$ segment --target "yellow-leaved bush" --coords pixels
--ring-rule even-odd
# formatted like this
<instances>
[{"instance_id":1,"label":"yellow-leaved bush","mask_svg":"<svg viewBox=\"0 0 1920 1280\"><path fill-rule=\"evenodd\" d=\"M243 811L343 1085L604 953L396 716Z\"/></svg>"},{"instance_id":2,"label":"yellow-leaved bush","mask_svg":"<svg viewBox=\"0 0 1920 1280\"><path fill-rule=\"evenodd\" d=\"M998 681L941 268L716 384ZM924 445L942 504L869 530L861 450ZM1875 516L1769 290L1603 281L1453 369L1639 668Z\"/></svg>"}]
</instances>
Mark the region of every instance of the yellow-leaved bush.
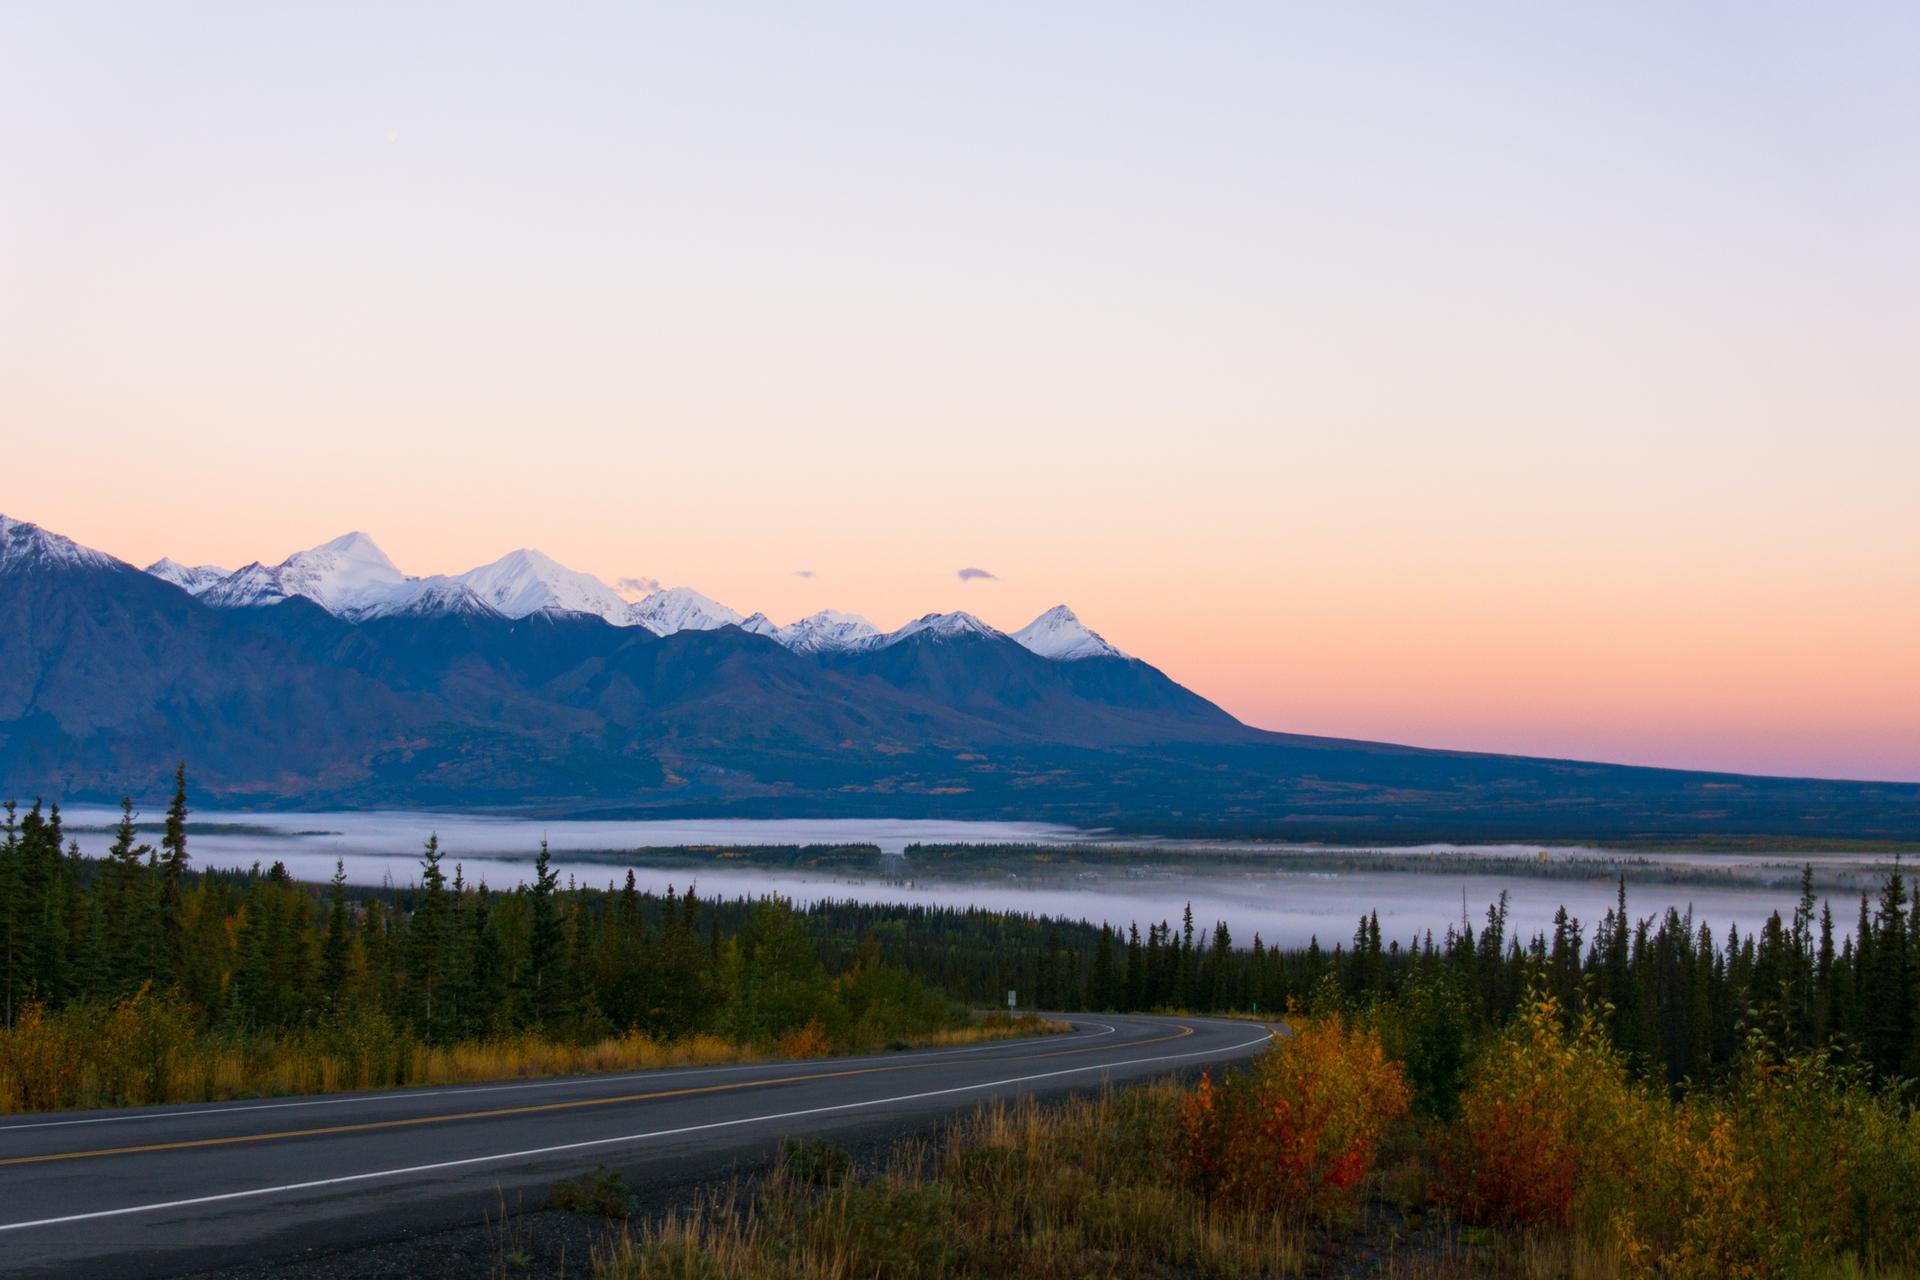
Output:
<instances>
[{"instance_id":1,"label":"yellow-leaved bush","mask_svg":"<svg viewBox=\"0 0 1920 1280\"><path fill-rule=\"evenodd\" d=\"M1570 1021L1551 997L1535 996L1481 1059L1461 1100L1461 1115L1444 1140L1445 1196L1465 1220L1531 1230L1568 1230L1609 1255L1620 1274L1657 1273L1681 1280L1798 1275L1850 1258L1869 1269L1911 1269L1920 1239L1920 1120L1897 1094L1815 1052L1782 1059L1756 1043L1725 1090L1700 1090L1676 1103L1665 1091L1636 1084L1591 1011Z\"/></svg>"}]
</instances>

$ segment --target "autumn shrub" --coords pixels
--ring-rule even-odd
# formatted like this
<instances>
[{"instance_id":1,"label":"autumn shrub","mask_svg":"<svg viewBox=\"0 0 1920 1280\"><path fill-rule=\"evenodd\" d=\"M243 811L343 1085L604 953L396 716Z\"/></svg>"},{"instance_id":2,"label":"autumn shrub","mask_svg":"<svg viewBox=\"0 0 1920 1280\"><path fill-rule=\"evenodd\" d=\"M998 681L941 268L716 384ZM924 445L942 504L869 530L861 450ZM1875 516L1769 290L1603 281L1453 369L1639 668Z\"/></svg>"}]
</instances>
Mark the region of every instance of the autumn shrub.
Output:
<instances>
[{"instance_id":1,"label":"autumn shrub","mask_svg":"<svg viewBox=\"0 0 1920 1280\"><path fill-rule=\"evenodd\" d=\"M1684 1107L1682 1218L1666 1262L1674 1276L1765 1276L1803 1273L1849 1259L1874 1271L1912 1271L1920 1253L1920 1119L1894 1089L1874 1085L1862 1071L1816 1051L1781 1058L1756 1045L1744 1057L1738 1077L1724 1095L1699 1094Z\"/></svg>"},{"instance_id":2,"label":"autumn shrub","mask_svg":"<svg viewBox=\"0 0 1920 1280\"><path fill-rule=\"evenodd\" d=\"M824 1056L832 1052L833 1046L822 1020L815 1016L797 1030L782 1038L777 1044L777 1055L783 1058L798 1059Z\"/></svg>"},{"instance_id":3,"label":"autumn shrub","mask_svg":"<svg viewBox=\"0 0 1920 1280\"><path fill-rule=\"evenodd\" d=\"M1515 1226L1581 1227L1590 1233L1611 1236L1631 1253L1647 1231L1657 1227L1642 1220L1647 1207L1670 1208L1672 1199L1661 1195L1676 1175L1676 1141L1668 1105L1631 1082L1625 1063L1591 1010L1568 1026L1556 999L1537 993L1483 1055L1459 1101L1460 1117L1443 1141L1444 1199L1468 1222Z\"/></svg>"},{"instance_id":4,"label":"autumn shrub","mask_svg":"<svg viewBox=\"0 0 1920 1280\"><path fill-rule=\"evenodd\" d=\"M1229 1076L1219 1085L1206 1075L1185 1099L1179 1117L1183 1175L1216 1205L1320 1216L1352 1205L1386 1130L1408 1111L1409 1092L1400 1066L1387 1058L1377 1033L1349 1025L1338 1013L1294 1021L1291 1035L1277 1043L1249 1072Z\"/></svg>"},{"instance_id":5,"label":"autumn shrub","mask_svg":"<svg viewBox=\"0 0 1920 1280\"><path fill-rule=\"evenodd\" d=\"M43 1007L31 1003L16 1013L13 1025L0 1040L0 1111L50 1110L68 1104L78 1073L78 1041L64 1034L62 1025L50 1021Z\"/></svg>"}]
</instances>

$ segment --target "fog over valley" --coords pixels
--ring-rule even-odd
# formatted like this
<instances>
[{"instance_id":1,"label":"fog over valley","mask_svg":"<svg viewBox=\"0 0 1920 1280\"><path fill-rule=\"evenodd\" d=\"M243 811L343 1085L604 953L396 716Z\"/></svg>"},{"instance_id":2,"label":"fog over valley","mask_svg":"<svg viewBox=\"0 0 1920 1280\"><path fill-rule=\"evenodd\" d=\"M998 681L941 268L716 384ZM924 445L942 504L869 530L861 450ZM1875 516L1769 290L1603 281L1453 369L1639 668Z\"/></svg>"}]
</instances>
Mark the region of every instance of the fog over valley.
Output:
<instances>
[{"instance_id":1,"label":"fog over valley","mask_svg":"<svg viewBox=\"0 0 1920 1280\"><path fill-rule=\"evenodd\" d=\"M418 881L423 842L437 834L449 866L460 864L466 880L502 890L529 880L535 851L546 840L561 876L592 888L622 881L630 868L643 892L695 885L703 898L783 895L800 904L833 900L999 910L1124 926L1177 920L1189 901L1200 928L1224 920L1238 942L1288 946L1346 943L1360 914L1377 911L1384 939L1405 944L1468 921L1478 933L1491 903L1508 894L1508 929L1524 937L1550 930L1561 906L1588 929L1616 902L1619 876L1626 876L1630 916L1659 918L1671 907L1723 937L1730 925L1749 935L1773 912L1792 913L1802 864L1813 865L1817 892L1832 905L1838 937L1850 936L1861 891L1870 892L1892 858L1878 853L1623 851L1590 846L1437 845L1368 849L1145 840L1051 824L902 820L543 820L470 813L394 811L285 813L195 812L190 830L193 862L203 869L244 869L281 862L296 880L325 881L340 863L350 884L406 886ZM1026 845L1041 868L945 870L907 852L914 845L990 850ZM861 845L881 851L870 864L842 859L822 870L742 865L759 851L780 847ZM90 856L104 852L117 811L78 805L62 811L70 831ZM1112 869L1076 870L1075 854Z\"/></svg>"}]
</instances>

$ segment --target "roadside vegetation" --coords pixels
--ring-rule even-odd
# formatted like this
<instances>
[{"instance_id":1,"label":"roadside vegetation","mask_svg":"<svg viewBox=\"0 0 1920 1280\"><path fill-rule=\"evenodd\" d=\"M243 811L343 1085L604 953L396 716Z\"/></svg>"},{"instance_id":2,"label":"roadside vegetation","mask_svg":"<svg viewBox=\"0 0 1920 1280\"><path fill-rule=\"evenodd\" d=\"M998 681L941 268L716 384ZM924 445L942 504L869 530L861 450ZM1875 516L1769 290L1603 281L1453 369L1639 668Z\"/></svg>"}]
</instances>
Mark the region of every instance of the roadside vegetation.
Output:
<instances>
[{"instance_id":1,"label":"roadside vegetation","mask_svg":"<svg viewBox=\"0 0 1920 1280\"><path fill-rule=\"evenodd\" d=\"M1380 946L1377 922L1363 918L1351 946L1209 969L1215 951L1200 952L1194 982L1297 974L1286 1016L1292 1030L1253 1068L1053 1107L985 1108L932 1150L906 1150L890 1166L821 1186L784 1164L754 1192L617 1232L596 1261L607 1280L708 1275L1309 1275L1670 1277L1674 1278L1920 1275L1920 1122L1913 1084L1916 1010L1920 1010L1920 903L1896 868L1843 941L1811 895L1751 936L1712 937L1682 915L1633 921L1622 898L1586 942L1580 922L1562 917L1550 937L1508 937L1502 905L1436 943Z\"/></svg>"},{"instance_id":2,"label":"roadside vegetation","mask_svg":"<svg viewBox=\"0 0 1920 1280\"><path fill-rule=\"evenodd\" d=\"M64 843L58 808L5 809L0 872L0 1112L140 1104L794 1057L966 1042L1059 1029L1036 1018L976 1014L886 955L859 915L798 912L781 899L709 904L687 890L656 897L625 888L561 887L542 849L532 883L501 893L468 883L429 841L417 885L394 892L296 884L280 866L245 873L195 872L189 867L183 775L157 849L141 843L129 810L106 859L85 859Z\"/></svg>"},{"instance_id":3,"label":"roadside vegetation","mask_svg":"<svg viewBox=\"0 0 1920 1280\"><path fill-rule=\"evenodd\" d=\"M904 1145L883 1167L861 1174L825 1143L790 1143L769 1178L661 1218L617 1225L593 1259L599 1280L690 1280L695 1277L1293 1276L1297 1275L1673 1277L1912 1276L1920 1266L1920 1129L1902 1088L1874 1083L1823 1051L1783 1055L1757 1038L1722 1087L1674 1091L1638 1076L1592 1010L1574 1017L1537 985L1509 1024L1476 1045L1460 1072L1417 1079L1433 1027L1426 1011L1379 999L1360 1011L1292 1015L1290 1033L1249 1069L1186 1083L1167 1081L1045 1107L1029 1103L983 1106L933 1146ZM592 1211L620 1217L619 1202L601 1198Z\"/></svg>"}]
</instances>

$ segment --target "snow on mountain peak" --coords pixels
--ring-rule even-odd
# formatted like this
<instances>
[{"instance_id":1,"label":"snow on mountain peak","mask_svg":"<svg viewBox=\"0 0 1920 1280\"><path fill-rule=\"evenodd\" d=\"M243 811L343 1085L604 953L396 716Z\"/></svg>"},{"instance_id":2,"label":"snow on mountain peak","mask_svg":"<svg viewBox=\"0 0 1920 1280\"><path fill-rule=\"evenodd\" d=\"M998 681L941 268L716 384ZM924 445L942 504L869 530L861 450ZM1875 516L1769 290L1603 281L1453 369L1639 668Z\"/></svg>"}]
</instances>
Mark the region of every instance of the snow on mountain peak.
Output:
<instances>
[{"instance_id":1,"label":"snow on mountain peak","mask_svg":"<svg viewBox=\"0 0 1920 1280\"><path fill-rule=\"evenodd\" d=\"M306 596L336 615L356 621L395 615L492 614L518 619L540 611L593 614L616 626L638 626L658 635L735 626L805 655L884 648L915 636L1008 638L1040 657L1058 661L1128 656L1083 624L1068 606L1056 605L1016 632L1004 633L966 612L930 613L886 634L863 616L827 608L779 627L762 612L747 617L687 586L658 590L632 604L599 578L567 568L535 548L518 549L487 565L453 576L406 578L366 533L355 531L293 556L271 568L256 562L232 573L210 565L190 567L164 557L146 571L222 609L273 604L295 595ZM25 523L0 516L0 570L35 557L45 560L111 565L119 562Z\"/></svg>"},{"instance_id":2,"label":"snow on mountain peak","mask_svg":"<svg viewBox=\"0 0 1920 1280\"><path fill-rule=\"evenodd\" d=\"M353 532L307 550L294 553L272 569L257 561L223 577L188 589L215 607L235 608L276 604L294 595L309 598L331 613L344 616L374 608L409 581L366 534ZM162 560L148 571L184 586L188 585L160 568L174 562ZM211 566L186 572L200 575Z\"/></svg>"},{"instance_id":3,"label":"snow on mountain peak","mask_svg":"<svg viewBox=\"0 0 1920 1280\"><path fill-rule=\"evenodd\" d=\"M561 611L594 614L616 625L628 625L629 603L594 576L569 569L537 550L525 548L511 552L490 564L469 571L454 578L471 588L477 597L505 617L518 618L542 611Z\"/></svg>"},{"instance_id":4,"label":"snow on mountain peak","mask_svg":"<svg viewBox=\"0 0 1920 1280\"><path fill-rule=\"evenodd\" d=\"M214 565L187 566L168 557L164 557L145 568L146 573L180 587L192 595L199 595L230 575L230 570Z\"/></svg>"},{"instance_id":5,"label":"snow on mountain peak","mask_svg":"<svg viewBox=\"0 0 1920 1280\"><path fill-rule=\"evenodd\" d=\"M368 535L353 531L307 551L295 553L274 570L284 594L306 596L333 613L346 613L376 605L408 580Z\"/></svg>"},{"instance_id":6,"label":"snow on mountain peak","mask_svg":"<svg viewBox=\"0 0 1920 1280\"><path fill-rule=\"evenodd\" d=\"M0 515L0 572L40 566L69 567L78 566L104 568L119 564L115 558L86 547L34 524Z\"/></svg>"},{"instance_id":7,"label":"snow on mountain peak","mask_svg":"<svg viewBox=\"0 0 1920 1280\"><path fill-rule=\"evenodd\" d=\"M628 607L628 618L631 624L643 627L657 635L664 636L687 630L711 630L744 623L746 619L736 611L711 599L690 587L674 587L654 592L639 602Z\"/></svg>"},{"instance_id":8,"label":"snow on mountain peak","mask_svg":"<svg viewBox=\"0 0 1920 1280\"><path fill-rule=\"evenodd\" d=\"M374 602L349 611L348 616L356 621L377 617L500 616L500 611L483 599L464 581L441 574L425 578L410 579L396 587Z\"/></svg>"},{"instance_id":9,"label":"snow on mountain peak","mask_svg":"<svg viewBox=\"0 0 1920 1280\"><path fill-rule=\"evenodd\" d=\"M277 571L256 560L196 593L205 602L218 608L239 608L278 604L292 594L283 588Z\"/></svg>"},{"instance_id":10,"label":"snow on mountain peak","mask_svg":"<svg viewBox=\"0 0 1920 1280\"><path fill-rule=\"evenodd\" d=\"M881 634L878 628L864 617L832 609L824 609L778 629L775 638L788 649L801 653L813 653L869 647Z\"/></svg>"},{"instance_id":11,"label":"snow on mountain peak","mask_svg":"<svg viewBox=\"0 0 1920 1280\"><path fill-rule=\"evenodd\" d=\"M319 545L311 551L326 551L376 561L398 572L390 560L369 535L361 531L351 531Z\"/></svg>"},{"instance_id":12,"label":"snow on mountain peak","mask_svg":"<svg viewBox=\"0 0 1920 1280\"><path fill-rule=\"evenodd\" d=\"M943 639L972 635L992 637L1004 634L963 610L949 613L931 613L909 623L885 637L883 645L891 645L914 636L923 634Z\"/></svg>"},{"instance_id":13,"label":"snow on mountain peak","mask_svg":"<svg viewBox=\"0 0 1920 1280\"><path fill-rule=\"evenodd\" d=\"M1071 661L1095 657L1127 657L1124 653L1082 624L1072 610L1063 604L1049 609L1026 626L1010 634L1013 640L1037 655L1059 661Z\"/></svg>"}]
</instances>

